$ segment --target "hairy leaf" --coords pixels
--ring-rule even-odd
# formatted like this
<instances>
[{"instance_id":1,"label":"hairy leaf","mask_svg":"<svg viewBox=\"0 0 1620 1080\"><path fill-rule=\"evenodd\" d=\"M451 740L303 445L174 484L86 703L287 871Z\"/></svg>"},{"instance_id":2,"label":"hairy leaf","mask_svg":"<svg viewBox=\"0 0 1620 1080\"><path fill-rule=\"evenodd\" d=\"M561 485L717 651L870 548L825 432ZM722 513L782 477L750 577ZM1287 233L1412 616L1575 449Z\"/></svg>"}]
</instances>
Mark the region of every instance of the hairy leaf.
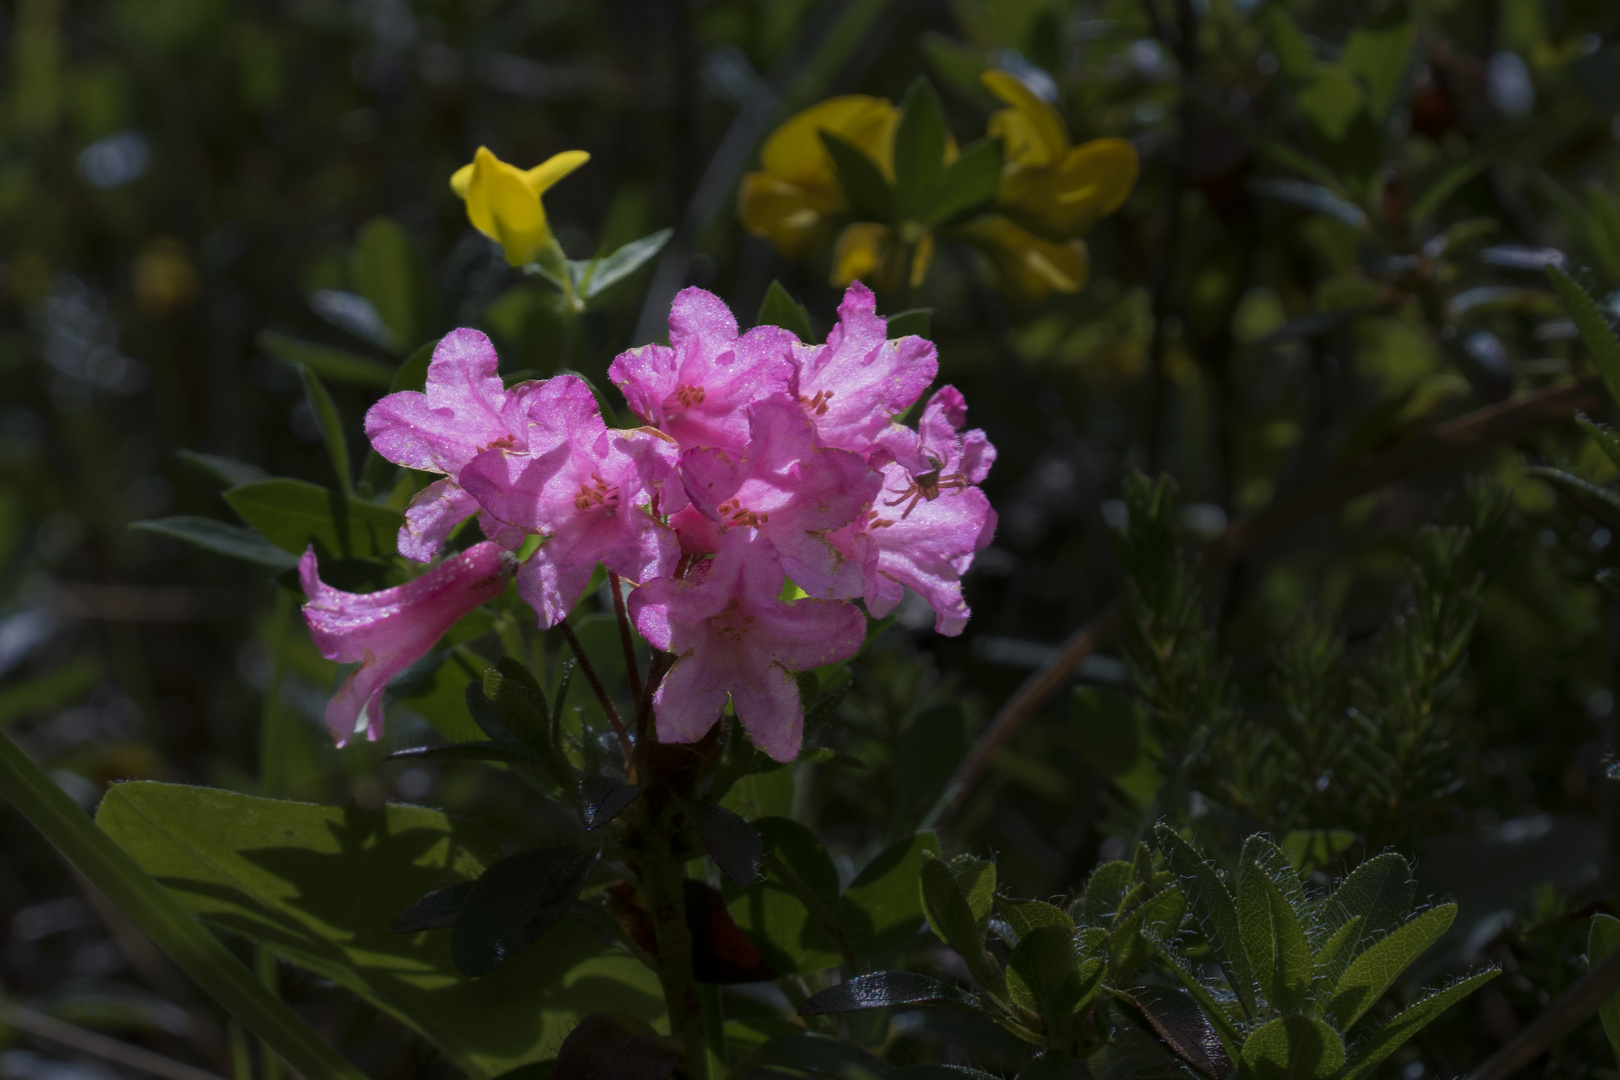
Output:
<instances>
[{"instance_id":1,"label":"hairy leaf","mask_svg":"<svg viewBox=\"0 0 1620 1080\"><path fill-rule=\"evenodd\" d=\"M1252 1032L1244 1042L1241 1058L1246 1073L1255 1080L1328 1080L1338 1076L1345 1063L1345 1049L1340 1035L1324 1021L1292 1015L1271 1021Z\"/></svg>"},{"instance_id":2,"label":"hairy leaf","mask_svg":"<svg viewBox=\"0 0 1620 1080\"><path fill-rule=\"evenodd\" d=\"M1446 1010L1501 973L1499 969L1491 969L1465 978L1418 1001L1401 1012L1356 1045L1356 1059L1344 1076L1344 1080L1360 1080L1371 1075L1377 1066Z\"/></svg>"},{"instance_id":3,"label":"hairy leaf","mask_svg":"<svg viewBox=\"0 0 1620 1080\"><path fill-rule=\"evenodd\" d=\"M1170 868L1179 881L1190 911L1198 923L1232 989L1248 1017L1256 1014L1253 974L1246 956L1235 903L1213 867L1185 840L1166 825L1161 824L1155 827L1155 836Z\"/></svg>"},{"instance_id":4,"label":"hairy leaf","mask_svg":"<svg viewBox=\"0 0 1620 1080\"><path fill-rule=\"evenodd\" d=\"M1222 1038L1197 1002L1187 994L1163 986L1142 986L1125 990L1124 996L1140 1013L1143 1019L1161 1042L1194 1071L1211 1080L1223 1080L1232 1071L1232 1060Z\"/></svg>"},{"instance_id":5,"label":"hairy leaf","mask_svg":"<svg viewBox=\"0 0 1620 1080\"><path fill-rule=\"evenodd\" d=\"M1549 265L1546 270L1550 282L1575 323L1599 373L1612 398L1620 402L1620 341L1603 313L1585 290L1561 266Z\"/></svg>"},{"instance_id":6,"label":"hairy leaf","mask_svg":"<svg viewBox=\"0 0 1620 1080\"><path fill-rule=\"evenodd\" d=\"M1443 935L1455 919L1456 905L1449 903L1436 906L1420 914L1361 953L1348 967L1335 989L1327 1013L1341 1028L1348 1029L1408 967Z\"/></svg>"}]
</instances>

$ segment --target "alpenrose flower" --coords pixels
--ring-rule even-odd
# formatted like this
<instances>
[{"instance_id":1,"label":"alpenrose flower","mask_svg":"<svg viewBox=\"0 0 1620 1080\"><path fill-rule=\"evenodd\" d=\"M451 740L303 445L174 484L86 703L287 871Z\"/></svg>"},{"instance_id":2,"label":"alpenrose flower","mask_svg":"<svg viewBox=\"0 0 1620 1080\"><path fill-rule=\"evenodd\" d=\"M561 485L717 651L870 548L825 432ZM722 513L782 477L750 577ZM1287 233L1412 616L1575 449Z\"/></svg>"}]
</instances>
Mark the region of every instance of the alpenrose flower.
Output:
<instances>
[{"instance_id":1,"label":"alpenrose flower","mask_svg":"<svg viewBox=\"0 0 1620 1080\"><path fill-rule=\"evenodd\" d=\"M669 346L646 345L617 356L609 374L644 427L608 428L590 387L573 375L504 387L487 337L466 328L445 337L433 356L425 392L390 394L368 412L366 430L379 454L409 468L441 475L410 504L400 552L421 562L434 558L457 525L476 512L488 538L402 587L368 595L342 593L319 582L312 552L302 566L307 618L323 656L362 665L333 699L328 722L340 742L352 734L363 710L371 738L381 730L381 693L389 678L421 656L463 614L496 595L515 572L520 594L547 628L564 619L581 598L599 563L632 585L628 608L641 636L676 658L653 697L658 739L679 742L700 739L730 707L757 746L777 760L793 760L802 744L803 717L793 673L851 658L863 645L866 619L893 611L909 586L934 609L939 632L959 635L969 616L960 579L994 532L996 517L979 486L995 458L982 430L963 431L966 402L951 386L932 395L915 430L899 423L938 373L935 349L920 337L890 340L869 289L854 283L825 342L809 345L778 326L740 331L726 304L701 289L685 289L671 305ZM515 553L532 536L541 541L521 566ZM807 596L780 600L789 581Z\"/></svg>"},{"instance_id":2,"label":"alpenrose flower","mask_svg":"<svg viewBox=\"0 0 1620 1080\"><path fill-rule=\"evenodd\" d=\"M507 550L487 541L471 547L404 585L366 594L349 593L328 586L319 579L316 553L308 548L299 565L300 580L308 602L302 607L315 646L326 659L358 665L326 707L325 722L337 745L344 746L355 733L364 715L366 737L375 741L383 732L382 696L389 680L426 654L446 631L466 614L502 593L516 569L516 559Z\"/></svg>"}]
</instances>

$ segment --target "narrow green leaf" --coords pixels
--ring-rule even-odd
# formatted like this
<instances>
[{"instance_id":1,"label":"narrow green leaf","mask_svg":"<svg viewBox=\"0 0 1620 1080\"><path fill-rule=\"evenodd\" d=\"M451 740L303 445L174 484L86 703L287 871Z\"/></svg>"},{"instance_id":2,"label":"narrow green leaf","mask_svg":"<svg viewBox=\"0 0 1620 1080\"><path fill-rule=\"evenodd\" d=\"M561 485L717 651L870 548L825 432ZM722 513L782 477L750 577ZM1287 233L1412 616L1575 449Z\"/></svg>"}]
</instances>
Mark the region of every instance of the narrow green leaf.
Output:
<instances>
[{"instance_id":1,"label":"narrow green leaf","mask_svg":"<svg viewBox=\"0 0 1620 1080\"><path fill-rule=\"evenodd\" d=\"M427 745L404 748L388 754L385 760L480 761L492 761L506 763L528 761L527 755L518 753L492 741L475 741L433 745Z\"/></svg>"},{"instance_id":2,"label":"narrow green leaf","mask_svg":"<svg viewBox=\"0 0 1620 1080\"><path fill-rule=\"evenodd\" d=\"M1315 995L1315 1005L1318 1013L1325 1007L1328 995L1335 986L1353 957L1353 952L1360 942L1363 917L1356 915L1334 932L1317 952L1313 960L1315 970L1313 985L1321 988L1321 992Z\"/></svg>"},{"instance_id":3,"label":"narrow green leaf","mask_svg":"<svg viewBox=\"0 0 1620 1080\"><path fill-rule=\"evenodd\" d=\"M1329 898L1321 905L1320 924L1322 932L1332 935L1353 918L1359 916L1361 920L1358 938L1350 944L1346 954L1352 958L1373 942L1400 924L1411 911L1415 896L1415 881L1409 864L1397 853L1384 853L1362 863L1343 880Z\"/></svg>"},{"instance_id":4,"label":"narrow green leaf","mask_svg":"<svg viewBox=\"0 0 1620 1080\"><path fill-rule=\"evenodd\" d=\"M1613 463L1620 466L1620 435L1616 434L1615 429L1593 421L1583 413L1576 413L1575 422L1598 446Z\"/></svg>"},{"instance_id":5,"label":"narrow green leaf","mask_svg":"<svg viewBox=\"0 0 1620 1080\"><path fill-rule=\"evenodd\" d=\"M1259 1027L1248 1036L1242 1048L1241 1059L1244 1071L1251 1080L1328 1080L1338 1077L1345 1064L1345 1049L1340 1035L1325 1022L1312 1018L1293 1016L1276 1019Z\"/></svg>"},{"instance_id":6,"label":"narrow green leaf","mask_svg":"<svg viewBox=\"0 0 1620 1080\"><path fill-rule=\"evenodd\" d=\"M1344 198L1349 195L1332 170L1320 162L1307 157L1286 144L1273 138L1253 123L1234 113L1207 91L1194 90L1190 99L1213 118L1249 144L1259 155L1312 180Z\"/></svg>"},{"instance_id":7,"label":"narrow green leaf","mask_svg":"<svg viewBox=\"0 0 1620 1080\"><path fill-rule=\"evenodd\" d=\"M1209 1021L1229 1058L1236 1059L1242 1044L1242 1036L1227 1008L1216 999L1209 989L1186 965L1170 946L1149 935L1148 942L1161 961L1168 966L1192 997Z\"/></svg>"},{"instance_id":8,"label":"narrow green leaf","mask_svg":"<svg viewBox=\"0 0 1620 1080\"><path fill-rule=\"evenodd\" d=\"M578 286L580 294L587 299L594 298L633 274L656 256L672 237L674 229L666 228L625 244L611 254L594 261L594 268L581 277Z\"/></svg>"},{"instance_id":9,"label":"narrow green leaf","mask_svg":"<svg viewBox=\"0 0 1620 1080\"><path fill-rule=\"evenodd\" d=\"M404 517L397 511L298 480L276 478L238 486L225 492L223 497L244 520L276 546L298 557L312 544L320 557L392 557L396 552L397 536Z\"/></svg>"},{"instance_id":10,"label":"narrow green leaf","mask_svg":"<svg viewBox=\"0 0 1620 1080\"><path fill-rule=\"evenodd\" d=\"M886 333L890 339L913 335L926 338L930 335L932 308L915 308L904 310L885 316L887 328Z\"/></svg>"},{"instance_id":11,"label":"narrow green leaf","mask_svg":"<svg viewBox=\"0 0 1620 1080\"><path fill-rule=\"evenodd\" d=\"M988 206L998 192L1003 166L1002 150L999 140L982 139L965 147L954 162L945 168L936 185L934 196L922 219L923 223L932 227L946 225Z\"/></svg>"},{"instance_id":12,"label":"narrow green leaf","mask_svg":"<svg viewBox=\"0 0 1620 1080\"><path fill-rule=\"evenodd\" d=\"M934 191L944 171L944 158L948 137L942 105L937 94L926 78L919 76L911 85L902 104L902 116L894 137L893 156L895 178L894 193L897 213L903 220L920 220L934 200Z\"/></svg>"},{"instance_id":13,"label":"narrow green leaf","mask_svg":"<svg viewBox=\"0 0 1620 1080\"><path fill-rule=\"evenodd\" d=\"M1493 143L1477 150L1462 161L1454 165L1428 186L1412 206L1408 216L1412 222L1423 222L1441 208L1443 204L1465 184L1498 160L1509 150L1507 143Z\"/></svg>"},{"instance_id":14,"label":"narrow green leaf","mask_svg":"<svg viewBox=\"0 0 1620 1080\"><path fill-rule=\"evenodd\" d=\"M395 933L415 933L427 930L448 928L452 926L474 884L471 880L431 891L410 905L393 924L392 928Z\"/></svg>"},{"instance_id":15,"label":"narrow green leaf","mask_svg":"<svg viewBox=\"0 0 1620 1080\"><path fill-rule=\"evenodd\" d=\"M761 1067L774 1066L831 1080L860 1080L888 1075L893 1068L890 1064L856 1045L824 1035L814 1034L795 1034L772 1039L759 1046L754 1052L732 1066L728 1077L745 1077L760 1071L772 1071Z\"/></svg>"},{"instance_id":16,"label":"narrow green leaf","mask_svg":"<svg viewBox=\"0 0 1620 1080\"><path fill-rule=\"evenodd\" d=\"M224 456L182 449L176 451L176 457L228 487L265 479L269 474L262 467Z\"/></svg>"},{"instance_id":17,"label":"narrow green leaf","mask_svg":"<svg viewBox=\"0 0 1620 1080\"><path fill-rule=\"evenodd\" d=\"M1155 827L1155 837L1170 869L1178 880L1189 907L1237 999L1248 1017L1256 1016L1255 981L1246 955L1235 902L1212 866L1205 862L1194 848L1167 825L1161 824Z\"/></svg>"},{"instance_id":18,"label":"narrow green leaf","mask_svg":"<svg viewBox=\"0 0 1620 1080\"><path fill-rule=\"evenodd\" d=\"M1285 7L1272 5L1265 9L1264 16L1272 50L1284 75L1298 83L1306 83L1314 76L1317 68L1317 61L1308 41Z\"/></svg>"},{"instance_id":19,"label":"narrow green leaf","mask_svg":"<svg viewBox=\"0 0 1620 1080\"><path fill-rule=\"evenodd\" d=\"M1583 232L1587 245L1594 250L1614 281L1620 281L1620 201L1600 183L1594 180L1588 183L1587 193L1592 226Z\"/></svg>"},{"instance_id":20,"label":"narrow green leaf","mask_svg":"<svg viewBox=\"0 0 1620 1080\"><path fill-rule=\"evenodd\" d=\"M1186 912L1187 903L1180 887L1173 886L1140 904L1118 923L1110 935L1108 943L1108 979L1116 985L1129 979L1150 959L1152 950L1147 937L1172 938L1178 931Z\"/></svg>"},{"instance_id":21,"label":"narrow green leaf","mask_svg":"<svg viewBox=\"0 0 1620 1080\"><path fill-rule=\"evenodd\" d=\"M1341 1029L1347 1029L1366 1012L1397 978L1448 930L1455 917L1457 905L1449 903L1434 907L1418 915L1365 950L1350 964L1335 989L1326 1013Z\"/></svg>"},{"instance_id":22,"label":"narrow green leaf","mask_svg":"<svg viewBox=\"0 0 1620 1080\"><path fill-rule=\"evenodd\" d=\"M406 357L391 374L388 388L390 393L409 390L420 392L425 389L427 372L438 343L437 341L430 341L421 345Z\"/></svg>"},{"instance_id":23,"label":"narrow green leaf","mask_svg":"<svg viewBox=\"0 0 1620 1080\"><path fill-rule=\"evenodd\" d=\"M1351 32L1344 48L1343 57L1345 65L1361 78L1367 89L1368 108L1375 123L1382 126L1395 103L1408 68L1418 31L1405 2L1396 2L1385 6Z\"/></svg>"},{"instance_id":24,"label":"narrow green leaf","mask_svg":"<svg viewBox=\"0 0 1620 1080\"><path fill-rule=\"evenodd\" d=\"M348 448L343 432L341 420L334 401L317 376L307 366L300 364L296 368L308 403L316 419L321 436L341 489L345 495L354 495L353 478Z\"/></svg>"},{"instance_id":25,"label":"narrow green leaf","mask_svg":"<svg viewBox=\"0 0 1620 1080\"><path fill-rule=\"evenodd\" d=\"M797 1008L799 1016L822 1015L861 1011L900 1005L935 1004L952 1004L982 1010L984 1004L972 993L921 974L897 971L880 971L853 977L838 985L812 995Z\"/></svg>"},{"instance_id":26,"label":"narrow green leaf","mask_svg":"<svg viewBox=\"0 0 1620 1080\"><path fill-rule=\"evenodd\" d=\"M1581 286L1559 266L1548 265L1546 272L1553 286L1576 325L1612 398L1620 402L1620 341L1604 314Z\"/></svg>"},{"instance_id":27,"label":"narrow green leaf","mask_svg":"<svg viewBox=\"0 0 1620 1080\"><path fill-rule=\"evenodd\" d=\"M773 280L768 288L755 319L755 326L773 325L787 329L802 341L808 343L812 341L812 330L807 309L796 301L779 280Z\"/></svg>"},{"instance_id":28,"label":"narrow green leaf","mask_svg":"<svg viewBox=\"0 0 1620 1080\"><path fill-rule=\"evenodd\" d=\"M1594 969L1620 946L1620 919L1601 913L1594 915L1589 932L1587 961L1589 969ZM1600 1005L1598 1010L1601 1022L1616 1058L1620 1060L1620 993L1611 996Z\"/></svg>"},{"instance_id":29,"label":"narrow green leaf","mask_svg":"<svg viewBox=\"0 0 1620 1080\"><path fill-rule=\"evenodd\" d=\"M389 216L376 216L362 226L351 254L350 275L352 284L370 303L393 336L398 350L409 348L419 341L424 327L427 302L426 273L419 256L402 226Z\"/></svg>"},{"instance_id":30,"label":"narrow green leaf","mask_svg":"<svg viewBox=\"0 0 1620 1080\"><path fill-rule=\"evenodd\" d=\"M310 1080L362 1080L363 1074L328 1045L295 1013L265 987L241 962L163 887L92 821L4 732L0 730L0 792L80 872L125 914L214 1000L277 1051L298 1072Z\"/></svg>"},{"instance_id":31,"label":"narrow green leaf","mask_svg":"<svg viewBox=\"0 0 1620 1080\"><path fill-rule=\"evenodd\" d=\"M1543 466L1532 466L1526 470L1527 474L1550 480L1571 490L1602 502L1620 511L1620 492L1599 486L1560 469Z\"/></svg>"},{"instance_id":32,"label":"narrow green leaf","mask_svg":"<svg viewBox=\"0 0 1620 1080\"><path fill-rule=\"evenodd\" d=\"M984 947L989 917L993 905L996 876L994 863L964 855L947 862L926 854L920 867L919 882L920 903L928 924L936 935L962 957L976 981L987 990L998 995L1005 993L1000 967L985 954Z\"/></svg>"},{"instance_id":33,"label":"narrow green leaf","mask_svg":"<svg viewBox=\"0 0 1620 1080\"><path fill-rule=\"evenodd\" d=\"M1272 979L1270 999L1275 1009L1284 1014L1301 1013L1306 1007L1310 994L1314 966L1312 952L1299 917L1277 884L1268 877L1264 879L1275 963Z\"/></svg>"},{"instance_id":34,"label":"narrow green leaf","mask_svg":"<svg viewBox=\"0 0 1620 1080\"><path fill-rule=\"evenodd\" d=\"M821 131L820 136L833 162L839 183L852 210L858 218L889 224L895 223L895 202L894 191L876 163L861 150L848 141L828 131Z\"/></svg>"},{"instance_id":35,"label":"narrow green leaf","mask_svg":"<svg viewBox=\"0 0 1620 1080\"><path fill-rule=\"evenodd\" d=\"M1501 973L1495 968L1465 978L1420 1000L1393 1017L1390 1021L1356 1044L1357 1055L1342 1080L1365 1080L1390 1055L1446 1010ZM1620 1044L1615 1044L1619 1054Z\"/></svg>"},{"instance_id":36,"label":"narrow green leaf","mask_svg":"<svg viewBox=\"0 0 1620 1080\"><path fill-rule=\"evenodd\" d=\"M394 369L388 363L350 351L307 341L266 329L255 339L259 348L281 359L304 365L335 384L384 389L389 388L394 376Z\"/></svg>"},{"instance_id":37,"label":"narrow green leaf","mask_svg":"<svg viewBox=\"0 0 1620 1080\"><path fill-rule=\"evenodd\" d=\"M934 832L926 830L891 845L878 854L853 880L839 901L839 920L858 956L870 956L905 943L925 923L918 884L925 853L939 854L939 840Z\"/></svg>"},{"instance_id":38,"label":"narrow green leaf","mask_svg":"<svg viewBox=\"0 0 1620 1080\"><path fill-rule=\"evenodd\" d=\"M222 555L251 562L277 570L285 570L297 566L297 558L267 540L257 532L210 518L183 515L164 518L133 522L129 527L135 530L169 536Z\"/></svg>"}]
</instances>

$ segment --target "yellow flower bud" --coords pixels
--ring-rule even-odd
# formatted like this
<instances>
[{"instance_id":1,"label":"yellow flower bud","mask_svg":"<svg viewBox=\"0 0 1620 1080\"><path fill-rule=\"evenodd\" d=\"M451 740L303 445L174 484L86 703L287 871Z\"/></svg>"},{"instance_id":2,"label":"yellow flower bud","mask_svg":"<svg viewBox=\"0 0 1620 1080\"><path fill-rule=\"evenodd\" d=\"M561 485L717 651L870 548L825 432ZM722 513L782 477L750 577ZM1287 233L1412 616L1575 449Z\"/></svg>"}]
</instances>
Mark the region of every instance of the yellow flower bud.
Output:
<instances>
[{"instance_id":1,"label":"yellow flower bud","mask_svg":"<svg viewBox=\"0 0 1620 1080\"><path fill-rule=\"evenodd\" d=\"M532 261L541 249L553 243L541 197L547 189L589 160L589 154L582 151L566 151L553 156L539 166L526 171L502 161L482 145L476 153L473 162L456 171L451 178L451 187L465 202L470 222L482 233L501 244L508 262L515 267Z\"/></svg>"}]
</instances>

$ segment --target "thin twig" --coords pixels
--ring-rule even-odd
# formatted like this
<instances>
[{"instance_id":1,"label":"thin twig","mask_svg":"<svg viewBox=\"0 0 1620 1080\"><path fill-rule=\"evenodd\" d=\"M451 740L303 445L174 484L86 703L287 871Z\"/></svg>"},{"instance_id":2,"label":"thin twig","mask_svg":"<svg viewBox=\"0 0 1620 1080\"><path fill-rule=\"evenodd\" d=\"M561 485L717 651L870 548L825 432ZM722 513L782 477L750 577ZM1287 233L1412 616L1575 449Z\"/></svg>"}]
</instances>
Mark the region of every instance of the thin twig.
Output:
<instances>
[{"instance_id":1,"label":"thin twig","mask_svg":"<svg viewBox=\"0 0 1620 1080\"><path fill-rule=\"evenodd\" d=\"M0 1000L0 1021L38 1038L169 1080L223 1080L216 1074L101 1034L62 1021L8 1001Z\"/></svg>"},{"instance_id":2,"label":"thin twig","mask_svg":"<svg viewBox=\"0 0 1620 1080\"><path fill-rule=\"evenodd\" d=\"M625 661L628 684L633 692L640 683L639 670L636 658L632 631L619 576L610 569L608 573ZM641 700L639 696L632 702L635 708L638 740L644 732L645 722Z\"/></svg>"},{"instance_id":3,"label":"thin twig","mask_svg":"<svg viewBox=\"0 0 1620 1080\"><path fill-rule=\"evenodd\" d=\"M1575 411L1600 408L1609 400L1599 378L1589 377L1571 384L1539 391L1515 400L1487 406L1445 423L1398 446L1363 459L1357 467L1303 486L1294 497L1281 499L1255 516L1235 520L1202 555L1207 565L1231 561L1310 518L1405 476L1445 468L1474 450L1514 438L1544 423L1568 419ZM991 757L1002 748L1118 625L1119 607L1117 599L1074 632L1054 656L1032 673L1002 707L954 773L931 817L938 822L949 821L987 770Z\"/></svg>"},{"instance_id":4,"label":"thin twig","mask_svg":"<svg viewBox=\"0 0 1620 1080\"><path fill-rule=\"evenodd\" d=\"M1533 1021L1465 1080L1506 1080L1531 1063L1557 1041L1594 1012L1620 988L1620 951L1616 951L1578 980Z\"/></svg>"},{"instance_id":5,"label":"thin twig","mask_svg":"<svg viewBox=\"0 0 1620 1080\"><path fill-rule=\"evenodd\" d=\"M560 624L565 637L576 657L578 664L597 696L614 730L627 762L633 759L633 747L621 718L568 622L565 618Z\"/></svg>"}]
</instances>

